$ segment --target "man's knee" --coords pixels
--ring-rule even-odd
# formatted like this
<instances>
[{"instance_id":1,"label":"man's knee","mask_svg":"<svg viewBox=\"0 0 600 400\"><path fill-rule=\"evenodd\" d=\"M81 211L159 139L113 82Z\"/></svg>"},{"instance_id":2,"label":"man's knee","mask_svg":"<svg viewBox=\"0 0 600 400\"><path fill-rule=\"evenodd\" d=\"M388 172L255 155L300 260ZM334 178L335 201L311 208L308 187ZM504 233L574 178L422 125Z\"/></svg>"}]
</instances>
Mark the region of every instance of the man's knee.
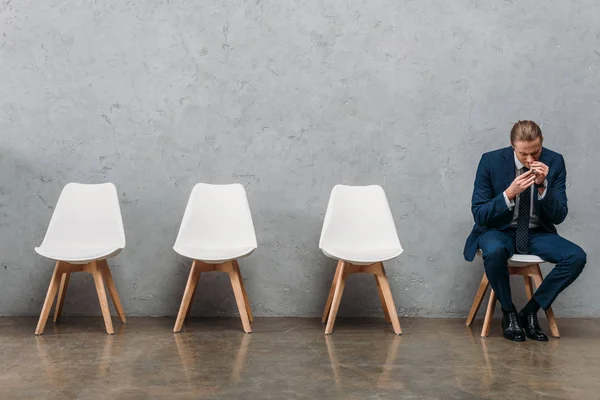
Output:
<instances>
[{"instance_id":1,"label":"man's knee","mask_svg":"<svg viewBox=\"0 0 600 400\"><path fill-rule=\"evenodd\" d=\"M573 266L581 272L581 271L587 262L587 255L583 249L579 247L577 247L577 248L573 250L569 256L570 259Z\"/></svg>"},{"instance_id":2,"label":"man's knee","mask_svg":"<svg viewBox=\"0 0 600 400\"><path fill-rule=\"evenodd\" d=\"M577 275L579 275L585 266L587 261L587 255L584 250L577 246L576 246L571 250L569 251L566 257L565 261L571 265L573 272Z\"/></svg>"},{"instance_id":3,"label":"man's knee","mask_svg":"<svg viewBox=\"0 0 600 400\"><path fill-rule=\"evenodd\" d=\"M510 252L506 247L502 246L490 246L483 250L482 249L484 262L494 264L505 265L510 257Z\"/></svg>"}]
</instances>

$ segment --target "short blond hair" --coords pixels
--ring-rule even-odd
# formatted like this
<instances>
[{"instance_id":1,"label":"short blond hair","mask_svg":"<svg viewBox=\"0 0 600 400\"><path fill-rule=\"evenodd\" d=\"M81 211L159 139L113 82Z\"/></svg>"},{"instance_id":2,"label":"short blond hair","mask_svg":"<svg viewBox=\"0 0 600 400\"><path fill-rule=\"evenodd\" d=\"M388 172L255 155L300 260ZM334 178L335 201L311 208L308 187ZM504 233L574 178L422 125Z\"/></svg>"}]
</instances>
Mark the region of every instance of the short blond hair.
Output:
<instances>
[{"instance_id":1,"label":"short blond hair","mask_svg":"<svg viewBox=\"0 0 600 400\"><path fill-rule=\"evenodd\" d=\"M517 141L533 141L539 138L543 141L543 137L541 129L535 122L527 120L519 121L515 124L511 130L510 137L511 143L513 144Z\"/></svg>"}]
</instances>

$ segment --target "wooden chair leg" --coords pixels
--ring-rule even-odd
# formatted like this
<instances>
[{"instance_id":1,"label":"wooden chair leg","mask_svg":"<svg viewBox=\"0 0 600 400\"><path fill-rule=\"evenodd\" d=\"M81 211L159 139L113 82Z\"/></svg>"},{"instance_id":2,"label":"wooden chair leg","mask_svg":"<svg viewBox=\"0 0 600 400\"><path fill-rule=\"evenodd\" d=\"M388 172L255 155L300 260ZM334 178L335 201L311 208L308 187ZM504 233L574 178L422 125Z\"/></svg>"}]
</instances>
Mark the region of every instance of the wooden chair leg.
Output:
<instances>
[{"instance_id":1,"label":"wooden chair leg","mask_svg":"<svg viewBox=\"0 0 600 400\"><path fill-rule=\"evenodd\" d=\"M35 332L36 335L40 335L43 333L47 320L49 314L53 303L60 285L61 277L61 263L60 261L56 263L55 267L49 286L37 326Z\"/></svg>"},{"instance_id":2,"label":"wooden chair leg","mask_svg":"<svg viewBox=\"0 0 600 400\"><path fill-rule=\"evenodd\" d=\"M525 276L522 278L524 278L526 294L529 301L532 298L534 293L532 281L530 276Z\"/></svg>"},{"instance_id":3,"label":"wooden chair leg","mask_svg":"<svg viewBox=\"0 0 600 400\"><path fill-rule=\"evenodd\" d=\"M184 320L188 320L187 319L191 313L192 307L193 306L196 292L197 282L196 284L196 285L192 293L192 294L189 305L187 309L186 315ZM202 274L199 271L197 281L198 283Z\"/></svg>"},{"instance_id":4,"label":"wooden chair leg","mask_svg":"<svg viewBox=\"0 0 600 400\"><path fill-rule=\"evenodd\" d=\"M238 308L244 331L247 333L251 333L251 326L249 316L247 310L241 283L242 279L241 275L236 269L233 263L231 263L231 270L228 272L230 279L232 287Z\"/></svg>"},{"instance_id":5,"label":"wooden chair leg","mask_svg":"<svg viewBox=\"0 0 600 400\"><path fill-rule=\"evenodd\" d=\"M102 270L108 291L116 311L120 318L123 323L126 323L126 317L118 294L117 289L112 276L110 269L106 260L102 260L98 262Z\"/></svg>"},{"instance_id":6,"label":"wooden chair leg","mask_svg":"<svg viewBox=\"0 0 600 400\"><path fill-rule=\"evenodd\" d=\"M199 265L196 259L192 264L192 265L180 307L173 332L176 333L181 331L185 317L190 306L194 291L195 291L198 280L200 276Z\"/></svg>"},{"instance_id":7,"label":"wooden chair leg","mask_svg":"<svg viewBox=\"0 0 600 400\"><path fill-rule=\"evenodd\" d=\"M486 311L484 322L481 333L481 337L488 337L494 313L496 304L496 295L493 289L490 289L490 293L487 310Z\"/></svg>"},{"instance_id":8,"label":"wooden chair leg","mask_svg":"<svg viewBox=\"0 0 600 400\"><path fill-rule=\"evenodd\" d=\"M487 277L485 273L484 273L479 287L475 297L467 319L466 325L470 327L480 307L489 286L489 282Z\"/></svg>"},{"instance_id":9,"label":"wooden chair leg","mask_svg":"<svg viewBox=\"0 0 600 400\"><path fill-rule=\"evenodd\" d=\"M110 311L106 294L103 269L101 264L95 261L94 260L91 270L96 288L105 325L107 333L110 335L114 334Z\"/></svg>"},{"instance_id":10,"label":"wooden chair leg","mask_svg":"<svg viewBox=\"0 0 600 400\"><path fill-rule=\"evenodd\" d=\"M239 266L238 261L234 259L233 264L234 262L234 267L236 271L240 278L240 282L246 308L246 309L250 323L253 323L254 321L250 305L245 287Z\"/></svg>"},{"instance_id":11,"label":"wooden chair leg","mask_svg":"<svg viewBox=\"0 0 600 400\"><path fill-rule=\"evenodd\" d=\"M375 279L382 307L384 313L384 317L387 322L391 322L391 321L387 307L385 301L379 280L377 276L378 275L375 275Z\"/></svg>"},{"instance_id":12,"label":"wooden chair leg","mask_svg":"<svg viewBox=\"0 0 600 400\"><path fill-rule=\"evenodd\" d=\"M560 338L560 332L553 312L552 307L549 307L545 312L548 323L552 336L556 338Z\"/></svg>"},{"instance_id":13,"label":"wooden chair leg","mask_svg":"<svg viewBox=\"0 0 600 400\"><path fill-rule=\"evenodd\" d=\"M341 267L343 263L342 261L338 261L338 262L334 276L326 303L324 312L322 318L322 323L324 324L327 320L330 311L333 298L335 290L336 284Z\"/></svg>"},{"instance_id":14,"label":"wooden chair leg","mask_svg":"<svg viewBox=\"0 0 600 400\"><path fill-rule=\"evenodd\" d=\"M545 311L548 323L552 336L556 338L560 338L560 334L556 320L553 311L551 307L550 307ZM537 288L539 288L543 281L543 276L539 265L536 265L535 270L532 276Z\"/></svg>"},{"instance_id":15,"label":"wooden chair leg","mask_svg":"<svg viewBox=\"0 0 600 400\"><path fill-rule=\"evenodd\" d=\"M383 264L384 263L378 263L380 269L379 270L376 275L378 281L381 288L382 292L388 312L390 318L394 329L394 331L397 335L401 335L402 332L396 308L394 302L391 290Z\"/></svg>"},{"instance_id":16,"label":"wooden chair leg","mask_svg":"<svg viewBox=\"0 0 600 400\"><path fill-rule=\"evenodd\" d=\"M55 309L54 323L57 323L60 319L65 300L67 290L70 277L70 272L63 272L58 293L57 302Z\"/></svg>"},{"instance_id":17,"label":"wooden chair leg","mask_svg":"<svg viewBox=\"0 0 600 400\"><path fill-rule=\"evenodd\" d=\"M331 304L331 308L329 312L328 319L325 331L327 335L332 333L335 322L335 320L339 307L345 284L347 278L347 274L345 270L346 264L345 262L340 262L339 267L339 271L334 281L335 287L334 293Z\"/></svg>"}]
</instances>

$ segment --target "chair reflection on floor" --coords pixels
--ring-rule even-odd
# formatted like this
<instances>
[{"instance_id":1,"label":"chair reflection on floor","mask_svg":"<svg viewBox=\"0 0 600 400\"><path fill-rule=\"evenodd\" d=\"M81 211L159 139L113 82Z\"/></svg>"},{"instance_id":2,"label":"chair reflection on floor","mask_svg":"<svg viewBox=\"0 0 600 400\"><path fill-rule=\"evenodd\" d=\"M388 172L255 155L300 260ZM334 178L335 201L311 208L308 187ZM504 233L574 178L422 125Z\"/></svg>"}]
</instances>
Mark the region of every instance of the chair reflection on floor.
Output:
<instances>
[{"instance_id":1,"label":"chair reflection on floor","mask_svg":"<svg viewBox=\"0 0 600 400\"><path fill-rule=\"evenodd\" d=\"M538 393L548 393L557 390L564 390L563 386L557 383L551 383L547 380L537 380L527 381L527 377L519 376L509 377L510 374L520 374L520 372L513 372L513 369L506 368L505 359L506 351L510 349L505 347L508 343L504 343L504 338L499 346L489 344L489 340L482 338L471 329L466 330L470 346L467 350L461 347L460 353L467 353L471 355L467 363L457 365L453 379L454 386L465 393L482 398L487 398L497 392L497 387L508 382L521 382L530 389ZM519 365L526 364L547 370L551 370L551 365L546 365L552 357L553 350L557 348L561 341L550 341L542 345L551 351L540 354L539 349L535 347L525 348L515 352L510 351L511 359ZM539 360L545 360L543 365L538 365ZM554 389L548 389L554 384ZM499 362L495 364L494 359ZM463 359L461 356L456 359Z\"/></svg>"},{"instance_id":2,"label":"chair reflection on floor","mask_svg":"<svg viewBox=\"0 0 600 400\"><path fill-rule=\"evenodd\" d=\"M488 342L480 337L474 334L473 330L469 329L468 328L467 333L471 345L476 348L480 356L469 363L475 366L480 366L483 368L477 368L478 372L475 377L470 373L468 374L455 376L454 382L457 387L472 386L474 381L478 382L474 386L478 388L477 393L479 395L488 395L495 381L493 370L488 351ZM463 377L467 381L465 382L461 381Z\"/></svg>"},{"instance_id":3,"label":"chair reflection on floor","mask_svg":"<svg viewBox=\"0 0 600 400\"><path fill-rule=\"evenodd\" d=\"M199 350L198 340L196 336L188 336L183 334L179 335L174 335L176 347L181 361L186 378L189 382L193 382L197 381L197 375L192 373L194 368L205 361L200 358L201 352ZM233 363L230 380L233 382L239 382L245 367L248 350L252 335L243 335L239 341L239 346L236 357ZM237 341L237 338L231 338L232 341ZM210 355L214 357L214 351Z\"/></svg>"},{"instance_id":4,"label":"chair reflection on floor","mask_svg":"<svg viewBox=\"0 0 600 400\"><path fill-rule=\"evenodd\" d=\"M58 388L66 387L69 385L65 379L61 372L61 363L71 360L65 352L57 352L54 346L58 345L54 341L40 335L35 337L36 341L36 347L39 355L40 363L43 367L46 378L51 387ZM113 348L115 337L111 335L102 336L104 343L101 357L98 358L102 361L98 364L98 377L106 377L108 374L110 361L113 356Z\"/></svg>"},{"instance_id":5,"label":"chair reflection on floor","mask_svg":"<svg viewBox=\"0 0 600 400\"><path fill-rule=\"evenodd\" d=\"M373 386L382 389L404 389L404 383L398 380L390 379L393 371L395 362L403 339L401 336L391 336L389 342L386 359L381 368L382 370L379 375L367 378L373 382ZM345 381L340 370L352 370L363 377L365 376L366 370L355 371L361 367L353 367L340 362L336 351L335 340L343 341L330 335L326 335L325 340L335 383L337 387L347 389L352 380L347 378ZM373 357L378 357L377 352L372 352ZM364 385L364 380L361 378L361 389Z\"/></svg>"}]
</instances>

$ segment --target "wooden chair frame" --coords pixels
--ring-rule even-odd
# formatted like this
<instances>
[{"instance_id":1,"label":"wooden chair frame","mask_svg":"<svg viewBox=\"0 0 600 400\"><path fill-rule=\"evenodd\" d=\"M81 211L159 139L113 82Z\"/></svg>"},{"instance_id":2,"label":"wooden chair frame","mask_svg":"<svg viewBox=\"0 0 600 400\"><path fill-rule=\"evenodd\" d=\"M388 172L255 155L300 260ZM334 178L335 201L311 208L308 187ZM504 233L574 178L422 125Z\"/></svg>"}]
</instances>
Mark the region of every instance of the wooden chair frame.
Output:
<instances>
[{"instance_id":1,"label":"wooden chair frame","mask_svg":"<svg viewBox=\"0 0 600 400\"><path fill-rule=\"evenodd\" d=\"M522 267L509 266L509 275L519 275L523 276L528 299L532 299L534 292L532 278L537 288L543 283L543 276L539 264L530 264ZM477 292L466 322L467 327L471 325L478 311L489 286L488 278L484 272L479 288ZM481 333L481 337L488 337L496 304L496 295L493 289L490 288L490 293L487 310L486 310L484 322ZM560 333L551 307L545 311L550 330L553 337L560 338Z\"/></svg>"},{"instance_id":2,"label":"wooden chair frame","mask_svg":"<svg viewBox=\"0 0 600 400\"><path fill-rule=\"evenodd\" d=\"M219 264L209 264L199 260L194 260L191 269L186 286L180 307L173 332L177 333L181 331L185 320L189 315L196 289L201 273L214 271L228 273L234 293L244 331L251 334L251 324L253 320L251 309L237 260L232 260Z\"/></svg>"},{"instance_id":3,"label":"wooden chair frame","mask_svg":"<svg viewBox=\"0 0 600 400\"><path fill-rule=\"evenodd\" d=\"M114 334L111 316L106 293L105 284L107 288L114 306L122 322L126 324L126 319L115 284L106 259L92 261L86 264L73 264L63 261L57 261L55 267L35 332L36 335L42 335L51 309L55 299L57 299L54 317L55 324L60 320L71 273L76 272L86 272L92 274L98 296L107 333L111 335Z\"/></svg>"},{"instance_id":4,"label":"wooden chair frame","mask_svg":"<svg viewBox=\"0 0 600 400\"><path fill-rule=\"evenodd\" d=\"M368 265L355 265L345 261L339 261L337 267L326 304L322 320L323 323L327 322L325 334L330 335L333 331L335 320L347 279L350 274L357 273L367 273L374 274L386 321L391 322L395 333L401 335L402 331L391 291L385 270L382 262L378 262Z\"/></svg>"}]
</instances>

